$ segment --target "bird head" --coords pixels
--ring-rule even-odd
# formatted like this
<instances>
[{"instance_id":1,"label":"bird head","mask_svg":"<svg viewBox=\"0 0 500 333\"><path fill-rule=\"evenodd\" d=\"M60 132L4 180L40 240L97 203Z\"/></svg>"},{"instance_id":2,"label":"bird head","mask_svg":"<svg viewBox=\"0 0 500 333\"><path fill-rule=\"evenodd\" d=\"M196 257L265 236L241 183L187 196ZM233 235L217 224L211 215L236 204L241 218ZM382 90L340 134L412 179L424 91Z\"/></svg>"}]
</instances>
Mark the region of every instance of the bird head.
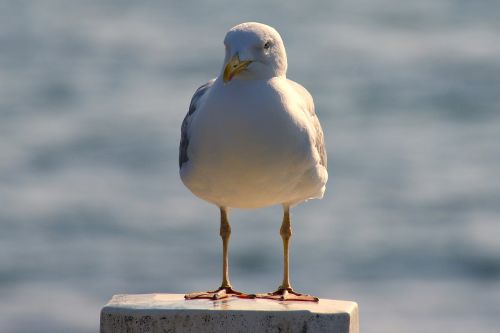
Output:
<instances>
[{"instance_id":1,"label":"bird head","mask_svg":"<svg viewBox=\"0 0 500 333\"><path fill-rule=\"evenodd\" d=\"M282 39L278 32L273 28L264 24L252 22L237 25L229 30L224 40L225 50L225 59L221 74L225 84L234 79L252 80L267 79L274 77L286 75L287 65L287 60L286 53Z\"/></svg>"}]
</instances>

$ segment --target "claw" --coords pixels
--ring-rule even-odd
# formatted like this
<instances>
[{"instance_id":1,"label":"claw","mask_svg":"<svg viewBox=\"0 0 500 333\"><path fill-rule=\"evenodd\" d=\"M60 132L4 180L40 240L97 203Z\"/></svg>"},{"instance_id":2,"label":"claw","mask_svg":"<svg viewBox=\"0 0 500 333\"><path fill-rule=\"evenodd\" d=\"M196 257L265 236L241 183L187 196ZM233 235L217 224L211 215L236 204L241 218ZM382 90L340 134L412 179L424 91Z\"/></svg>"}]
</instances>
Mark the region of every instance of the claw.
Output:
<instances>
[{"instance_id":1,"label":"claw","mask_svg":"<svg viewBox=\"0 0 500 333\"><path fill-rule=\"evenodd\" d=\"M217 290L212 291L202 292L189 293L184 296L186 300L201 299L205 299L218 300L227 298L233 296L241 298L255 298L254 295L241 292L235 290L230 287L224 287L220 286Z\"/></svg>"},{"instance_id":2,"label":"claw","mask_svg":"<svg viewBox=\"0 0 500 333\"><path fill-rule=\"evenodd\" d=\"M301 301L318 302L320 298L306 294L296 292L291 288L280 288L276 291L271 293L259 294L256 295L256 298L263 299L268 299L282 301Z\"/></svg>"}]
</instances>

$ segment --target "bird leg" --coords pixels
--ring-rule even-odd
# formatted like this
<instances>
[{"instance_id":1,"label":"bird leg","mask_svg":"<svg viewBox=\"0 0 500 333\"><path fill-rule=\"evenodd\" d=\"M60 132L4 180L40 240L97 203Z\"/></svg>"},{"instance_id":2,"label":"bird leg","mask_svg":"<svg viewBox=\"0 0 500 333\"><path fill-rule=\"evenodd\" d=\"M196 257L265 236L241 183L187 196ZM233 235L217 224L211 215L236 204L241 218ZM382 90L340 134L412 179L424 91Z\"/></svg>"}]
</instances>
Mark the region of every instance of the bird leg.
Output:
<instances>
[{"instance_id":1,"label":"bird leg","mask_svg":"<svg viewBox=\"0 0 500 333\"><path fill-rule=\"evenodd\" d=\"M223 247L222 281L221 286L217 289L212 291L191 293L185 295L185 299L189 300L194 299L210 299L214 300L223 299L233 295L242 298L254 298L254 296L237 291L233 289L229 280L228 269L228 246L231 232L231 228L228 220L226 208L220 206L221 218L220 231L220 235L222 239Z\"/></svg>"},{"instance_id":2,"label":"bird leg","mask_svg":"<svg viewBox=\"0 0 500 333\"><path fill-rule=\"evenodd\" d=\"M284 206L284 215L282 224L280 229L280 233L283 242L284 258L284 262L283 281L279 288L275 292L263 294L257 294L255 298L270 299L284 301L307 301L318 302L319 300L317 297L305 294L302 294L294 291L291 286L289 276L289 243L292 233L289 208L288 206Z\"/></svg>"}]
</instances>

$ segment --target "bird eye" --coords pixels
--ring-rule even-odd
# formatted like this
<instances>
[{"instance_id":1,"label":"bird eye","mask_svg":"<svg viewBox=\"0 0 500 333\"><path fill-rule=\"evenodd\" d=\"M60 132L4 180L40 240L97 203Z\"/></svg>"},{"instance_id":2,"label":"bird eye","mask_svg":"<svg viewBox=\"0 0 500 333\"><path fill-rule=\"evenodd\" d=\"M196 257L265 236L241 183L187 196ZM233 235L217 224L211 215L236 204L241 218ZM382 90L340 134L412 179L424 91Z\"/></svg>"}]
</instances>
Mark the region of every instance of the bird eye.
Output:
<instances>
[{"instance_id":1,"label":"bird eye","mask_svg":"<svg viewBox=\"0 0 500 333\"><path fill-rule=\"evenodd\" d=\"M271 44L269 41L265 43L263 47L265 49L269 49L269 48Z\"/></svg>"}]
</instances>

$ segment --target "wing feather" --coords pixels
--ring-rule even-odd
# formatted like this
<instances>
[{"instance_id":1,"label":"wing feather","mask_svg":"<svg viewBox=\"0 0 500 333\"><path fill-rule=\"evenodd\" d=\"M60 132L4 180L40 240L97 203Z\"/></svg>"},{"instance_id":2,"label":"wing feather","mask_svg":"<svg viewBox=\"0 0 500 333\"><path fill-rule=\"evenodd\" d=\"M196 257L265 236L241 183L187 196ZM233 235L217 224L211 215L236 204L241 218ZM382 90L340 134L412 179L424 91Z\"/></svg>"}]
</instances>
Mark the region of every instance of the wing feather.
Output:
<instances>
[{"instance_id":1,"label":"wing feather","mask_svg":"<svg viewBox=\"0 0 500 333\"><path fill-rule=\"evenodd\" d=\"M327 157L325 144L323 131L321 125L317 116L315 110L313 99L309 92L301 85L291 80L287 81L295 88L296 92L304 98L306 105L306 109L305 111L309 114L311 122L315 130L314 144L320 158L320 164L326 168L327 166Z\"/></svg>"},{"instance_id":2,"label":"wing feather","mask_svg":"<svg viewBox=\"0 0 500 333\"><path fill-rule=\"evenodd\" d=\"M212 79L205 84L199 87L194 94L191 100L189 108L187 113L182 123L181 128L181 136L179 148L179 167L182 168L182 165L188 161L189 159L187 152L189 144L189 128L191 121L192 117L195 112L199 107L201 99L211 87L216 79Z\"/></svg>"}]
</instances>

